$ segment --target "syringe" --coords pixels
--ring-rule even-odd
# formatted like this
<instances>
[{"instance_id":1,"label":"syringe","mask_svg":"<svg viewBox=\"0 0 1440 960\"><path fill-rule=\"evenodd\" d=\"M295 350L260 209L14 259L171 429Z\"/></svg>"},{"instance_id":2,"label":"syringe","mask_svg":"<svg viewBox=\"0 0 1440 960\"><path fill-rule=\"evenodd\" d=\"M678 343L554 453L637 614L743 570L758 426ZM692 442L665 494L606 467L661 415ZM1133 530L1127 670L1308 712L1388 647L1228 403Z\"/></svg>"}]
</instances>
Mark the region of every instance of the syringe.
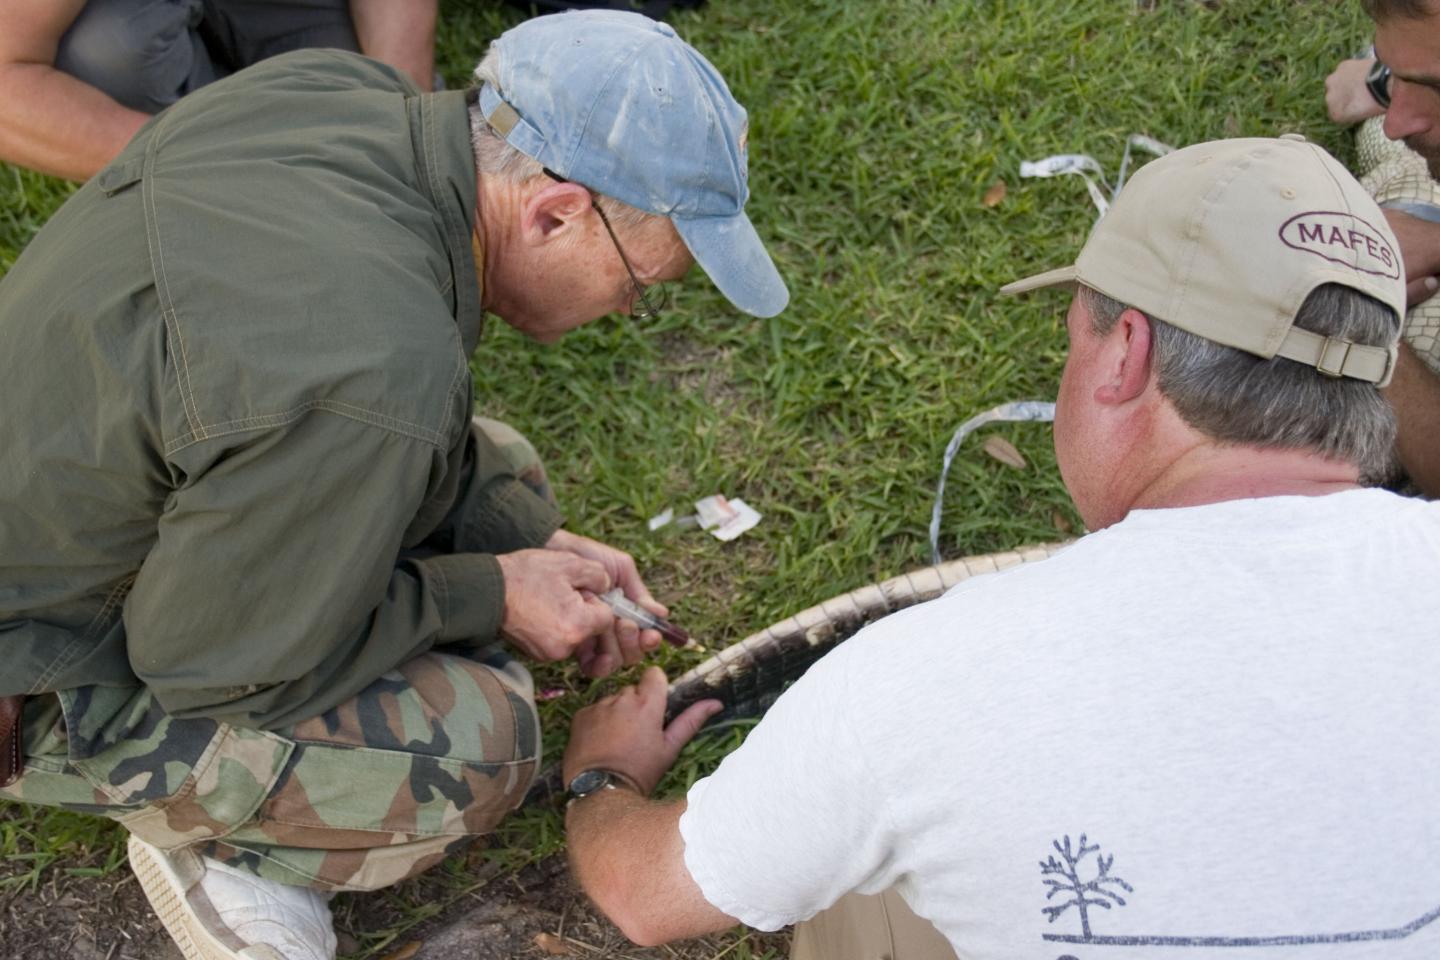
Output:
<instances>
[{"instance_id":1,"label":"syringe","mask_svg":"<svg viewBox=\"0 0 1440 960\"><path fill-rule=\"evenodd\" d=\"M651 613L626 597L622 589L617 587L603 594L598 595L612 610L616 616L634 622L643 628L657 630L666 640L677 646L684 646L690 642L690 635L686 631Z\"/></svg>"}]
</instances>

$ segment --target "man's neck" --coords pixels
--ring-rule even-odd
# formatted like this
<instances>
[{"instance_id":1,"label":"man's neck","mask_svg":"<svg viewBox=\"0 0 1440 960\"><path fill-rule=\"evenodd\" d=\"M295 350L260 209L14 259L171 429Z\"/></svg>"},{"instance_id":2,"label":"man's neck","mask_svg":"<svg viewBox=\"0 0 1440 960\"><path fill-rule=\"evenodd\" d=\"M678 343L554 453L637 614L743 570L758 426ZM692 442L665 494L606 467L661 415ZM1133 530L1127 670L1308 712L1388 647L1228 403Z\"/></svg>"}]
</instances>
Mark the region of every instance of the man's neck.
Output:
<instances>
[{"instance_id":1,"label":"man's neck","mask_svg":"<svg viewBox=\"0 0 1440 960\"><path fill-rule=\"evenodd\" d=\"M1185 450L1143 485L1133 497L1130 509L1147 509L1204 505L1230 500L1280 496L1320 496L1359 488L1358 471L1354 465L1303 451L1219 445L1203 442Z\"/></svg>"},{"instance_id":2,"label":"man's neck","mask_svg":"<svg viewBox=\"0 0 1440 960\"><path fill-rule=\"evenodd\" d=\"M495 265L501 261L506 238L503 233L504 226L514 222L513 212L519 198L519 192L514 184L492 177L477 175L477 199L475 215L475 234L484 261L476 263L477 271L481 279L482 309L489 309L495 286L492 282L492 275Z\"/></svg>"}]
</instances>

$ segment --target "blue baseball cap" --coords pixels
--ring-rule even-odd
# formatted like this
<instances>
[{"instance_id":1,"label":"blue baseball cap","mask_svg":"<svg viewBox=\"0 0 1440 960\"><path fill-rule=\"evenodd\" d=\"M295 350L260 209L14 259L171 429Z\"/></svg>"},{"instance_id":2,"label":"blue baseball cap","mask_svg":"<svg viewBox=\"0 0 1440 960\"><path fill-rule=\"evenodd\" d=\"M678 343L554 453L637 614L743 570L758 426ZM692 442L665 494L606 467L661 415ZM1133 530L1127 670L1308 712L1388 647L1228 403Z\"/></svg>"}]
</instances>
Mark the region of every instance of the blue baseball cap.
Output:
<instances>
[{"instance_id":1,"label":"blue baseball cap","mask_svg":"<svg viewBox=\"0 0 1440 960\"><path fill-rule=\"evenodd\" d=\"M668 217L694 257L723 294L739 309L761 318L777 315L788 304L789 292L743 208L748 196L747 115L714 67L668 25L635 13L589 10L535 17L505 32L494 43L500 54L500 86L485 82L478 95L481 112L509 144L561 176L647 212Z\"/></svg>"}]
</instances>

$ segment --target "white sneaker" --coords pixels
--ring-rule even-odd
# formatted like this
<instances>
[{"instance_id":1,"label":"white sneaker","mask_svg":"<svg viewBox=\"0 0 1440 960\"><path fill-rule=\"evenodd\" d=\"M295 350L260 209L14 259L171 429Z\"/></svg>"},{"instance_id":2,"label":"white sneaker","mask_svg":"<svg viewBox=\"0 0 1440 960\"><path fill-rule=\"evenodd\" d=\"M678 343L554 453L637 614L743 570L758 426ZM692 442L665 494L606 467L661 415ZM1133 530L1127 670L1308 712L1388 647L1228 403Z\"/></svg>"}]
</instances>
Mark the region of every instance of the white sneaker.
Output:
<instances>
[{"instance_id":1,"label":"white sneaker","mask_svg":"<svg viewBox=\"0 0 1440 960\"><path fill-rule=\"evenodd\" d=\"M326 896L316 890L276 883L186 850L164 852L132 835L128 842L129 862L153 908L187 960L335 960L337 944Z\"/></svg>"}]
</instances>

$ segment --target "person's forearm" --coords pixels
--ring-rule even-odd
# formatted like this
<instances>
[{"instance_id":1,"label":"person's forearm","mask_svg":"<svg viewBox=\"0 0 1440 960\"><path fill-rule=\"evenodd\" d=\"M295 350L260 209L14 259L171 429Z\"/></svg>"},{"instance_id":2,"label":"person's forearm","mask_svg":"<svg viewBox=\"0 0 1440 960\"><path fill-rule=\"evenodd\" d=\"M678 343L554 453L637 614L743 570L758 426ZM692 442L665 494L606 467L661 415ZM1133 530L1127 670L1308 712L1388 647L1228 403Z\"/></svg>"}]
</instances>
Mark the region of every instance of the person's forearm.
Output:
<instances>
[{"instance_id":1,"label":"person's forearm","mask_svg":"<svg viewBox=\"0 0 1440 960\"><path fill-rule=\"evenodd\" d=\"M406 72L422 91L432 90L434 73L434 47L438 0L350 0L351 15L362 52Z\"/></svg>"},{"instance_id":2,"label":"person's forearm","mask_svg":"<svg viewBox=\"0 0 1440 960\"><path fill-rule=\"evenodd\" d=\"M1393 380L1385 392L1396 412L1399 427L1397 445L1400 460L1413 483L1428 497L1440 497L1440 379L1414 353L1407 344L1402 344Z\"/></svg>"},{"instance_id":3,"label":"person's forearm","mask_svg":"<svg viewBox=\"0 0 1440 960\"><path fill-rule=\"evenodd\" d=\"M677 824L686 806L684 802L654 803L629 790L616 788L572 803L566 817L567 841L573 875L597 906L635 943L648 946L725 929L736 921L708 904L683 865L683 844Z\"/></svg>"},{"instance_id":4,"label":"person's forearm","mask_svg":"<svg viewBox=\"0 0 1440 960\"><path fill-rule=\"evenodd\" d=\"M606 791L571 804L566 817L567 842L573 876L591 899L634 943L651 946L664 941L652 936L640 905L646 901L641 889L647 886L647 874L654 861L647 863L647 843L643 837L646 816L664 811L632 790L619 789ZM666 819L672 822L679 819L677 815Z\"/></svg>"},{"instance_id":5,"label":"person's forearm","mask_svg":"<svg viewBox=\"0 0 1440 960\"><path fill-rule=\"evenodd\" d=\"M1399 244L1405 272L1408 305L1412 307L1434 295L1437 289L1429 284L1440 272L1440 224L1419 218L1394 209L1385 209L1383 213Z\"/></svg>"},{"instance_id":6,"label":"person's forearm","mask_svg":"<svg viewBox=\"0 0 1440 960\"><path fill-rule=\"evenodd\" d=\"M1355 58L1341 61L1325 80L1325 99L1330 119L1337 123L1348 125L1383 113L1385 109L1375 98L1367 84L1367 75L1374 62L1374 58Z\"/></svg>"},{"instance_id":7,"label":"person's forearm","mask_svg":"<svg viewBox=\"0 0 1440 960\"><path fill-rule=\"evenodd\" d=\"M0 65L0 160L74 180L86 180L112 160L150 116L124 107L99 90L47 65L35 63L11 63Z\"/></svg>"}]
</instances>

